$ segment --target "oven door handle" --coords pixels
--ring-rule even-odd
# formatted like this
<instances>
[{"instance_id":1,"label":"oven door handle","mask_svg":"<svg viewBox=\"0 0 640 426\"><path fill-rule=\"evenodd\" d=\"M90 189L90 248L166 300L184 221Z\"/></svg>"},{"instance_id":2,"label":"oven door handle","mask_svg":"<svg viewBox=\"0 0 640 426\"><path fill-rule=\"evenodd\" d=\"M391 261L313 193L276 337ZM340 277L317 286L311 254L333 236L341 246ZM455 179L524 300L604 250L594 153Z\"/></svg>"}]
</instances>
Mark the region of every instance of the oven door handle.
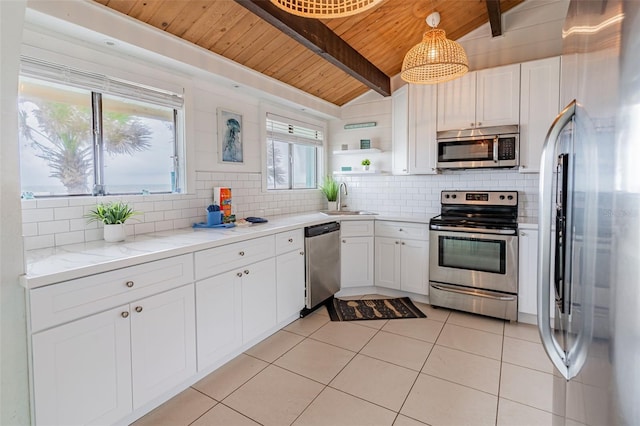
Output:
<instances>
[{"instance_id":1,"label":"oven door handle","mask_svg":"<svg viewBox=\"0 0 640 426\"><path fill-rule=\"evenodd\" d=\"M491 229L481 228L461 227L457 227L437 225L430 225L430 229L440 231L466 232L469 232L483 234L506 235L516 235L518 231L511 229Z\"/></svg>"},{"instance_id":2,"label":"oven door handle","mask_svg":"<svg viewBox=\"0 0 640 426\"><path fill-rule=\"evenodd\" d=\"M493 295L496 293L490 293L485 291L467 290L460 289L449 286L445 286L437 284L431 283L431 287L432 287L438 290L455 293L471 296L481 297L490 299L494 300L505 301L511 301L516 300L516 296L501 296Z\"/></svg>"}]
</instances>

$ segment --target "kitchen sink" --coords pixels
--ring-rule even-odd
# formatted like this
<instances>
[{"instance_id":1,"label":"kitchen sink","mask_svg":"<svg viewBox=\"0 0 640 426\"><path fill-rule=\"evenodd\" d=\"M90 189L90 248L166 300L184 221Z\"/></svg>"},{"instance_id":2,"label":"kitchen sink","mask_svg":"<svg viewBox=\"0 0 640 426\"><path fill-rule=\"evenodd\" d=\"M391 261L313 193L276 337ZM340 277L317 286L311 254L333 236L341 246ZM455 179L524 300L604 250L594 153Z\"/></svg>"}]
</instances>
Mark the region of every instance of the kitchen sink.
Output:
<instances>
[{"instance_id":1,"label":"kitchen sink","mask_svg":"<svg viewBox=\"0 0 640 426\"><path fill-rule=\"evenodd\" d=\"M377 213L366 211L356 211L344 210L336 211L338 210L334 211L322 211L323 214L331 216L353 215L377 215Z\"/></svg>"}]
</instances>

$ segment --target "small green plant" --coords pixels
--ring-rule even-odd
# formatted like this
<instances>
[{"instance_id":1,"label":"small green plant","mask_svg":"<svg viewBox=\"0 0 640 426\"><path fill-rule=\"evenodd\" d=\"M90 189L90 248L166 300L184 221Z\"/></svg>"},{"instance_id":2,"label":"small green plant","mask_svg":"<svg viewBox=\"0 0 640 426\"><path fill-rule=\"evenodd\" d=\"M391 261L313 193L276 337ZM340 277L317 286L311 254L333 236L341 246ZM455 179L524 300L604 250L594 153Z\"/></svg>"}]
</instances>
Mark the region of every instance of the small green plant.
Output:
<instances>
[{"instance_id":1,"label":"small green plant","mask_svg":"<svg viewBox=\"0 0 640 426\"><path fill-rule=\"evenodd\" d=\"M369 166L371 163L369 159L364 159L363 161L362 159L361 165L365 166Z\"/></svg>"},{"instance_id":2,"label":"small green plant","mask_svg":"<svg viewBox=\"0 0 640 426\"><path fill-rule=\"evenodd\" d=\"M115 224L123 224L128 219L135 215L140 214L140 212L134 211L126 202L116 201L115 202L103 203L98 204L95 208L84 216L88 219L88 223L97 222L101 222L106 225Z\"/></svg>"},{"instance_id":3,"label":"small green plant","mask_svg":"<svg viewBox=\"0 0 640 426\"><path fill-rule=\"evenodd\" d=\"M324 179L322 183L319 188L330 202L338 200L337 199L339 189L339 185L337 181L335 181L331 175L327 175Z\"/></svg>"}]
</instances>

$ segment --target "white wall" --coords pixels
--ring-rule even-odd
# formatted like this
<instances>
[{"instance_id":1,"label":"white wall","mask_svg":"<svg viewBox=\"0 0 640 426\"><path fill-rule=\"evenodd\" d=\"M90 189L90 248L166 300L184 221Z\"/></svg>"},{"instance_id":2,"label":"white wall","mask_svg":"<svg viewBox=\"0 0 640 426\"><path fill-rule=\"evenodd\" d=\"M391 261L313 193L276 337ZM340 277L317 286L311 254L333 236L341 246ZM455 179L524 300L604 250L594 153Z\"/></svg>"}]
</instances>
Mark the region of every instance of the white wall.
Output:
<instances>
[{"instance_id":1,"label":"white wall","mask_svg":"<svg viewBox=\"0 0 640 426\"><path fill-rule=\"evenodd\" d=\"M27 345L25 311L25 291L19 284L18 278L23 272L23 251L21 233L19 170L19 157L17 139L18 119L16 107L17 103L17 86L19 66L20 35L22 31L26 1L0 1L0 51L2 55L0 66L0 168L2 175L0 183L0 262L0 425L25 425L30 423L27 360Z\"/></svg>"}]
</instances>

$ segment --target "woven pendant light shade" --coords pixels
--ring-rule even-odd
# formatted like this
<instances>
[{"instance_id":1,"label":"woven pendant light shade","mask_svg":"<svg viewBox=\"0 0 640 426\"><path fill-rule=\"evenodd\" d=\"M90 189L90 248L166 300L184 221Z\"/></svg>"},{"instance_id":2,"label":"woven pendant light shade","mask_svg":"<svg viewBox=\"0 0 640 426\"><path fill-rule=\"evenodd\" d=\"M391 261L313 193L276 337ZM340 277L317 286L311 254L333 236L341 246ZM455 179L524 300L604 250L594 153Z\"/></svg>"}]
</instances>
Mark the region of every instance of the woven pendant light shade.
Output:
<instances>
[{"instance_id":1,"label":"woven pendant light shade","mask_svg":"<svg viewBox=\"0 0 640 426\"><path fill-rule=\"evenodd\" d=\"M373 7L382 2L382 0L271 0L272 3L281 9L298 16L310 18L336 18L350 16L364 11Z\"/></svg>"},{"instance_id":2,"label":"woven pendant light shade","mask_svg":"<svg viewBox=\"0 0 640 426\"><path fill-rule=\"evenodd\" d=\"M447 38L444 30L433 28L424 33L422 42L413 47L406 55L402 65L401 78L408 83L425 84L434 84L448 81L460 77L468 72L468 60L464 50L460 44Z\"/></svg>"}]
</instances>

